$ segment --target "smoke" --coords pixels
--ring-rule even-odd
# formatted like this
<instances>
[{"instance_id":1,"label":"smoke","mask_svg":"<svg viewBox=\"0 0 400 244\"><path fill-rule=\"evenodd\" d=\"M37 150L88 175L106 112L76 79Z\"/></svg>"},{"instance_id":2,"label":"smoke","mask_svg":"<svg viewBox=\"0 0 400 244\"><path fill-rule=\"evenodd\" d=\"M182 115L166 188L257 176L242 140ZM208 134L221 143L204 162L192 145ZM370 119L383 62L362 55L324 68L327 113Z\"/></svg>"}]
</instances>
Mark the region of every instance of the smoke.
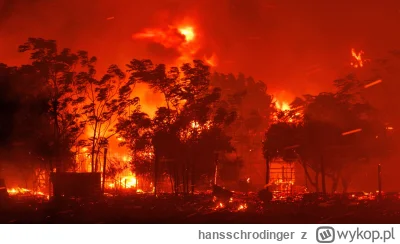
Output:
<instances>
[{"instance_id":1,"label":"smoke","mask_svg":"<svg viewBox=\"0 0 400 244\"><path fill-rule=\"evenodd\" d=\"M176 50L156 43L132 38L132 34L141 32L148 28L166 28L184 23L192 23L196 28L196 33L200 43L199 52L203 56L210 57L215 54L218 59L217 71L237 73L241 72L265 81L274 94L285 89L285 99L291 99L295 96L330 89L333 80L349 70L344 68L349 65L351 48L361 49L371 56L379 56L391 49L396 49L400 39L400 33L394 31L399 20L400 1L390 0L380 3L373 1L354 2L342 0L330 2L312 0L300 1L254 0L189 0L185 1L175 0L111 0L0 0L0 61L17 64L26 61L26 55L16 53L17 47L29 37L40 37L57 40L60 46L86 50L99 58L99 68L104 71L110 63L123 65L133 58L150 58L157 63L161 62L166 63L176 59L179 54Z\"/></svg>"}]
</instances>

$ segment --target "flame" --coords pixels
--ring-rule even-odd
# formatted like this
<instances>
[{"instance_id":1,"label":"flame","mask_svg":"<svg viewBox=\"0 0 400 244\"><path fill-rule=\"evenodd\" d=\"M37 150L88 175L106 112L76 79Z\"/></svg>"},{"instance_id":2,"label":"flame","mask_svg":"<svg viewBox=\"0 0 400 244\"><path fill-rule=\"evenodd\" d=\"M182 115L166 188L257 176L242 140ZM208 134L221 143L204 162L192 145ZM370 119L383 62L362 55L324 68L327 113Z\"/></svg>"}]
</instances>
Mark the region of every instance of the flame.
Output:
<instances>
[{"instance_id":1,"label":"flame","mask_svg":"<svg viewBox=\"0 0 400 244\"><path fill-rule=\"evenodd\" d=\"M221 202L219 202L215 208L216 209L221 209L225 207L225 205Z\"/></svg>"},{"instance_id":2,"label":"flame","mask_svg":"<svg viewBox=\"0 0 400 244\"><path fill-rule=\"evenodd\" d=\"M290 106L288 102L284 101L276 101L275 104L276 108L281 111L286 111L290 110Z\"/></svg>"},{"instance_id":3,"label":"flame","mask_svg":"<svg viewBox=\"0 0 400 244\"><path fill-rule=\"evenodd\" d=\"M214 67L217 65L217 57L215 53L213 53L208 59L205 55L204 57L204 60L209 66Z\"/></svg>"},{"instance_id":4,"label":"flame","mask_svg":"<svg viewBox=\"0 0 400 244\"><path fill-rule=\"evenodd\" d=\"M194 129L196 129L200 127L199 123L195 121L192 121L191 123L191 127Z\"/></svg>"},{"instance_id":5,"label":"flame","mask_svg":"<svg viewBox=\"0 0 400 244\"><path fill-rule=\"evenodd\" d=\"M352 56L355 60L349 64L355 68L363 67L364 66L364 62L368 60L363 59L364 51L361 50L357 53L353 47L351 50L351 54Z\"/></svg>"},{"instance_id":6,"label":"flame","mask_svg":"<svg viewBox=\"0 0 400 244\"><path fill-rule=\"evenodd\" d=\"M195 36L195 31L194 33L193 27L189 26L185 27L178 28L179 33L183 35L184 36L187 43L188 43L194 40Z\"/></svg>"},{"instance_id":7,"label":"flame","mask_svg":"<svg viewBox=\"0 0 400 244\"><path fill-rule=\"evenodd\" d=\"M118 179L119 183L117 184L121 185L119 187L123 189L127 189L136 188L138 181L135 174L130 172L131 171L126 171L124 176L121 176L124 174L121 174L119 181ZM111 189L112 189L117 187L115 183L110 183L106 186ZM140 189L136 189L142 191L142 192L144 191ZM106 179L106 181L108 180L110 179Z\"/></svg>"},{"instance_id":8,"label":"flame","mask_svg":"<svg viewBox=\"0 0 400 244\"><path fill-rule=\"evenodd\" d=\"M49 198L49 196L41 191L34 191L29 189L18 187L16 188L8 188L7 190L8 194L13 196L18 195L26 195L41 196L45 196L48 200Z\"/></svg>"},{"instance_id":9,"label":"flame","mask_svg":"<svg viewBox=\"0 0 400 244\"><path fill-rule=\"evenodd\" d=\"M200 42L197 37L198 35L195 26L186 24L183 24L175 26L170 26L167 28L150 28L146 29L139 33L134 34L131 36L135 39L146 39L153 42L160 44L166 48L171 48L176 49L180 53L180 57L176 61L176 65L180 65L181 63L185 63L192 62L196 57L200 48ZM212 66L216 66L216 55L214 54L208 58L204 56L203 59L208 65Z\"/></svg>"},{"instance_id":10,"label":"flame","mask_svg":"<svg viewBox=\"0 0 400 244\"><path fill-rule=\"evenodd\" d=\"M245 203L246 204L242 204L238 207L238 211L242 210L247 209L247 204Z\"/></svg>"}]
</instances>

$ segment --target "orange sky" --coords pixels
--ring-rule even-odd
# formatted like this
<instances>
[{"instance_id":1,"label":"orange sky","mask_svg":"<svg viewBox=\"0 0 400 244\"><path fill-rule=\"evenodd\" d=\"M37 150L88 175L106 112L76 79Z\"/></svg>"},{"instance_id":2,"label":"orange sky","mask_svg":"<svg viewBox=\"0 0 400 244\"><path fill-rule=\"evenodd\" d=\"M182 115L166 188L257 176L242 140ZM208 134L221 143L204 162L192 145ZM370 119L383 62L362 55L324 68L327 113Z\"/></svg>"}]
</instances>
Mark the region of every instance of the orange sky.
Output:
<instances>
[{"instance_id":1,"label":"orange sky","mask_svg":"<svg viewBox=\"0 0 400 244\"><path fill-rule=\"evenodd\" d=\"M140 32L147 28L162 28L188 21L195 23L201 45L199 56L216 54L219 61L215 70L225 72L241 72L265 81L273 93L281 97L290 99L295 95L318 92L331 87L332 80L348 72L351 48L365 51L366 55L373 57L384 56L387 51L398 48L400 44L400 33L396 30L400 22L400 1L390 0L381 3L370 0L345 0L329 1L307 0L303 1L291 0L203 0L199 1L193 0L113 0L51 0L0 0L0 62L17 64L23 60L23 55L16 52L17 46L22 43L29 37L41 37L57 40L61 46L87 50L98 57L101 69L112 63L122 64L133 58L150 58L157 62L169 63L178 56L176 49L163 47L154 42L132 39L132 34ZM150 105L155 98L150 91L141 98Z\"/></svg>"}]
</instances>

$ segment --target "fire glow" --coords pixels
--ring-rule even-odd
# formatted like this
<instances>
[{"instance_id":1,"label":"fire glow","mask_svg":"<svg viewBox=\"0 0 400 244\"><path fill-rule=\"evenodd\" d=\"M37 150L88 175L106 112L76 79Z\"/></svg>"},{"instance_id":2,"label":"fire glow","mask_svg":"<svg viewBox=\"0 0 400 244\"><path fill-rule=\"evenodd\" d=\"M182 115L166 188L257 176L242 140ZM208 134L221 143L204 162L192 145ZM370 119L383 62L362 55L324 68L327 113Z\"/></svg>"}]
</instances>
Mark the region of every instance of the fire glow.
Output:
<instances>
[{"instance_id":1,"label":"fire glow","mask_svg":"<svg viewBox=\"0 0 400 244\"><path fill-rule=\"evenodd\" d=\"M342 133L343 136L352 134L357 133L362 131L362 129L356 129L354 130L353 130L345 132Z\"/></svg>"},{"instance_id":2,"label":"fire glow","mask_svg":"<svg viewBox=\"0 0 400 244\"><path fill-rule=\"evenodd\" d=\"M160 44L166 48L170 48L174 49L178 51L180 55L175 64L172 65L179 65L183 63L191 62L195 59L198 59L198 51L201 46L200 42L197 37L198 37L196 29L193 25L186 25L182 24L177 26L170 26L167 28L148 28L138 33L132 35L132 39L138 39L147 40L156 43ZM208 57L204 55L203 61L212 67L217 65L217 57L214 52L212 55Z\"/></svg>"},{"instance_id":3,"label":"fire glow","mask_svg":"<svg viewBox=\"0 0 400 244\"><path fill-rule=\"evenodd\" d=\"M367 60L363 58L364 53L365 52L361 50L357 53L353 47L351 50L351 54L354 59L355 60L351 62L350 65L355 68L360 68L364 66L364 64Z\"/></svg>"}]
</instances>

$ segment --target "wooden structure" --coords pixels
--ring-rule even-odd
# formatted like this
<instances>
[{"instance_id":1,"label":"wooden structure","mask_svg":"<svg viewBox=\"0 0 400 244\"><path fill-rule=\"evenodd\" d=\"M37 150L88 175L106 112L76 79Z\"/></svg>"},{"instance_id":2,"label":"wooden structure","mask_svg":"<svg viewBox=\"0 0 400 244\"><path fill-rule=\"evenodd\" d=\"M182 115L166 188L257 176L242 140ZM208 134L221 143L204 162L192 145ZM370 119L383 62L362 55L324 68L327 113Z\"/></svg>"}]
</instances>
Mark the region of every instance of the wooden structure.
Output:
<instances>
[{"instance_id":1,"label":"wooden structure","mask_svg":"<svg viewBox=\"0 0 400 244\"><path fill-rule=\"evenodd\" d=\"M65 172L61 173L52 173L50 177L53 188L53 196L58 197L96 197L100 196L102 192L101 185L101 173L80 173Z\"/></svg>"},{"instance_id":2,"label":"wooden structure","mask_svg":"<svg viewBox=\"0 0 400 244\"><path fill-rule=\"evenodd\" d=\"M293 186L295 182L295 163L293 162L287 162L282 159L276 159L278 160L271 161L270 164L270 182L277 187L274 189L283 193L292 193L293 191Z\"/></svg>"}]
</instances>

